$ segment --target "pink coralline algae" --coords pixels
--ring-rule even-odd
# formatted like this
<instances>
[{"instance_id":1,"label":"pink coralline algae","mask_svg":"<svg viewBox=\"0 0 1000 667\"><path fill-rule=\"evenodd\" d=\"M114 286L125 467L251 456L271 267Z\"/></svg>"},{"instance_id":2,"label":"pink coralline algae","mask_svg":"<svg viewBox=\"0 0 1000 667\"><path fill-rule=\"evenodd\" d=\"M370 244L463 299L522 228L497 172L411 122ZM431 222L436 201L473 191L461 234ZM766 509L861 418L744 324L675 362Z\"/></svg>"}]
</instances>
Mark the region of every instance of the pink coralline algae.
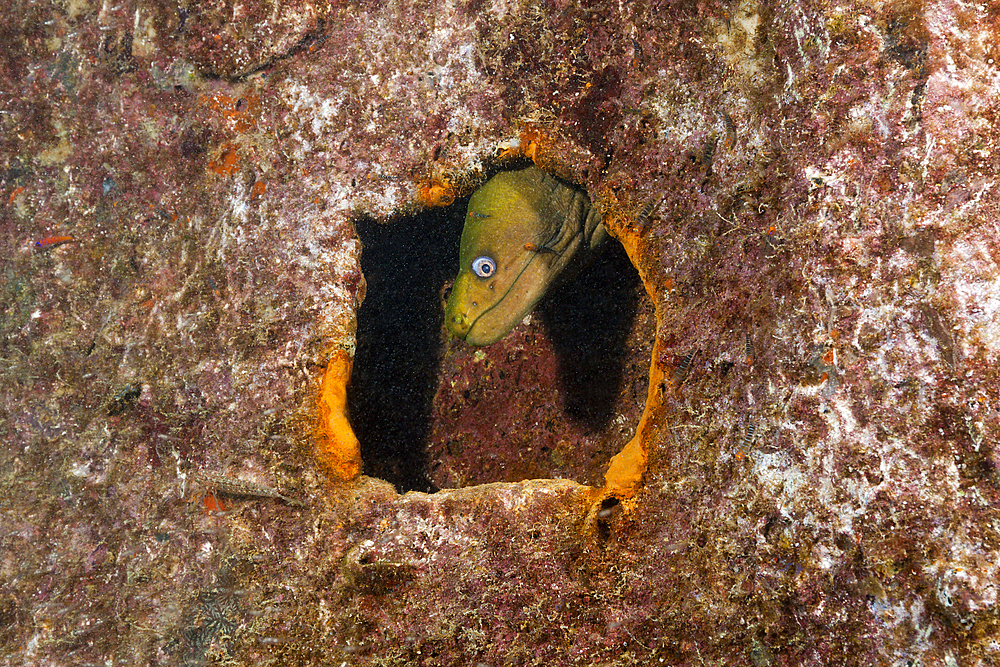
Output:
<instances>
[{"instance_id":1,"label":"pink coralline algae","mask_svg":"<svg viewBox=\"0 0 1000 667\"><path fill-rule=\"evenodd\" d=\"M180 665L991 665L1000 663L1000 373L1000 161L1000 10L993 3L921 2L567 2L562 0L421 2L51 3L16 0L0 30L0 346L0 656L11 665L175 664ZM587 190L617 245L543 303L505 339L476 351L449 337L441 322L465 199L491 175L531 164Z\"/></svg>"}]
</instances>

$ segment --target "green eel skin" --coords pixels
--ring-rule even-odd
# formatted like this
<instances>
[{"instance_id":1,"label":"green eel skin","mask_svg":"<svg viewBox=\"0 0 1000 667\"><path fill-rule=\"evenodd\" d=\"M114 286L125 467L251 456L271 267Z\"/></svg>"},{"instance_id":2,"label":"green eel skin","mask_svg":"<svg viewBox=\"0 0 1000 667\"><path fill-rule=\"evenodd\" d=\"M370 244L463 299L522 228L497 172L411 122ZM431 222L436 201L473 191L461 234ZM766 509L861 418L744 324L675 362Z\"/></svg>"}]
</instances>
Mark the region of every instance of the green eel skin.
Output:
<instances>
[{"instance_id":1,"label":"green eel skin","mask_svg":"<svg viewBox=\"0 0 1000 667\"><path fill-rule=\"evenodd\" d=\"M501 339L525 317L547 291L567 279L586 261L608 234L585 192L533 167L498 174L473 194L470 200L460 246L460 268L449 297L445 314L446 326L452 334L475 346L488 345Z\"/></svg>"}]
</instances>

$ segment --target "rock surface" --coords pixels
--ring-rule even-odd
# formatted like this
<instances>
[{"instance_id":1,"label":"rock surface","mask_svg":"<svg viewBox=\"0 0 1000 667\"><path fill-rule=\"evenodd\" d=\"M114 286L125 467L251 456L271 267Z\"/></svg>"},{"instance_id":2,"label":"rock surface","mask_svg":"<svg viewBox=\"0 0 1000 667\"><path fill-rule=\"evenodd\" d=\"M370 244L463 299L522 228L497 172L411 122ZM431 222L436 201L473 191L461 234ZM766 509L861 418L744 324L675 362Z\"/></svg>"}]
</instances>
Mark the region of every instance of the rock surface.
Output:
<instances>
[{"instance_id":1,"label":"rock surface","mask_svg":"<svg viewBox=\"0 0 1000 667\"><path fill-rule=\"evenodd\" d=\"M46 3L15 0L0 30L0 257L0 430L0 657L10 665L180 664L299 665L988 665L1000 662L1000 448L1000 228L996 185L1000 172L1000 9L958 2L564 2L444 2ZM497 168L530 161L586 188L635 263L656 315L656 330L627 347L651 355L649 399L638 427L645 375L626 370L610 426L597 451L608 457L636 431L643 484L600 488L599 464L490 470L447 450L448 432L471 401L455 387L493 391L461 348L428 347L454 375L427 378L420 398L439 411L411 460L430 485L491 484L404 495L374 476L334 482L312 456L318 386L327 362L375 344L355 336L367 280L386 280L409 265L362 277L361 220L413 226L427 208L453 206ZM508 345L538 337L542 351L499 356L487 371L536 369L520 407L551 398L558 336L533 320ZM509 419L497 453L548 438L529 419ZM569 402L545 407L575 429ZM576 478L511 481L537 472Z\"/></svg>"}]
</instances>

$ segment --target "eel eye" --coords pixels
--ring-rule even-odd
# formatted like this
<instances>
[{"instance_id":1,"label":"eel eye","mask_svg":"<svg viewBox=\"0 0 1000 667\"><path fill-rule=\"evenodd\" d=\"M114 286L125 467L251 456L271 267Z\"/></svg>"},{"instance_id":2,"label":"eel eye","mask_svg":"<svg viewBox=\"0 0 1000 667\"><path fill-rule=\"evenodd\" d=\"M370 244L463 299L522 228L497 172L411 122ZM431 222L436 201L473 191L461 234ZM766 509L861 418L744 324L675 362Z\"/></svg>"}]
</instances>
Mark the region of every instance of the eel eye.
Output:
<instances>
[{"instance_id":1,"label":"eel eye","mask_svg":"<svg viewBox=\"0 0 1000 667\"><path fill-rule=\"evenodd\" d=\"M475 274L481 278L489 278L496 272L496 264L494 260L487 256L482 256L475 259L472 263L472 269Z\"/></svg>"}]
</instances>

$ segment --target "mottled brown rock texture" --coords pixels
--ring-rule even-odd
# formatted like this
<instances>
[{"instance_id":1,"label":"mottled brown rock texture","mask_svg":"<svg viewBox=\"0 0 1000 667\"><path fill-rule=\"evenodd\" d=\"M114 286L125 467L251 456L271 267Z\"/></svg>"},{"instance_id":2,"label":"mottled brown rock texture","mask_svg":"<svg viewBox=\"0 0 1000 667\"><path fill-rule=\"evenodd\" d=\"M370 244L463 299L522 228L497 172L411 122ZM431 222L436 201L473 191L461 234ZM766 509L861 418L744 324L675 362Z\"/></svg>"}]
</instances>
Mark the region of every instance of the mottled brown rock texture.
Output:
<instances>
[{"instance_id":1,"label":"mottled brown rock texture","mask_svg":"<svg viewBox=\"0 0 1000 667\"><path fill-rule=\"evenodd\" d=\"M0 663L8 665L756 665L991 665L1000 663L1000 376L1000 152L1000 11L994 3L926 2L448 0L444 2L46 2L14 0L0 23L0 495ZM439 315L465 196L497 170L531 162L585 188L636 266L620 293L630 307L579 308L587 322L611 320L610 349L565 335L580 321L560 319L603 272L597 265L561 290L506 340L479 353L447 340ZM341 459L314 457L320 383L330 359L350 369L364 392L334 397L358 410L406 386L407 417L368 411L365 421L404 428L359 432L367 475L329 474ZM425 276L396 322L359 330L363 310ZM609 459L631 440L636 484L601 484ZM361 266L376 255L378 229L401 234L379 262ZM596 408L577 372L595 378ZM427 249L395 262L395 246ZM413 382L381 385L406 371Z\"/></svg>"}]
</instances>

